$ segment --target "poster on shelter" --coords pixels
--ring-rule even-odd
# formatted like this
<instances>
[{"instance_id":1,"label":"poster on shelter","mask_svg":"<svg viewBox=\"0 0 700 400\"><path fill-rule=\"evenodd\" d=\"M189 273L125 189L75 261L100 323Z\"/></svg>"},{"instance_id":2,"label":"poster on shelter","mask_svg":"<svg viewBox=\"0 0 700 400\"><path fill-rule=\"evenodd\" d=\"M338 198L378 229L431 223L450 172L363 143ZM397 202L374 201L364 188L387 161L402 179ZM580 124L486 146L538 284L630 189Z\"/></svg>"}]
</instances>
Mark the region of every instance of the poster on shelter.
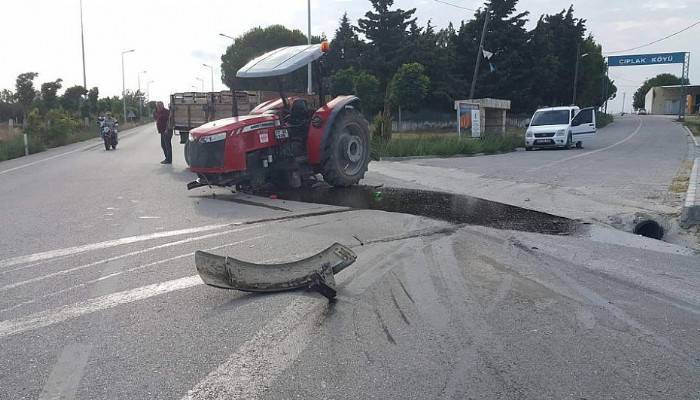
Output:
<instances>
[{"instance_id":1,"label":"poster on shelter","mask_svg":"<svg viewBox=\"0 0 700 400\"><path fill-rule=\"evenodd\" d=\"M460 102L458 105L458 121L460 134L463 132L471 132L471 137L480 137L480 118L479 105L475 104L465 103Z\"/></svg>"}]
</instances>

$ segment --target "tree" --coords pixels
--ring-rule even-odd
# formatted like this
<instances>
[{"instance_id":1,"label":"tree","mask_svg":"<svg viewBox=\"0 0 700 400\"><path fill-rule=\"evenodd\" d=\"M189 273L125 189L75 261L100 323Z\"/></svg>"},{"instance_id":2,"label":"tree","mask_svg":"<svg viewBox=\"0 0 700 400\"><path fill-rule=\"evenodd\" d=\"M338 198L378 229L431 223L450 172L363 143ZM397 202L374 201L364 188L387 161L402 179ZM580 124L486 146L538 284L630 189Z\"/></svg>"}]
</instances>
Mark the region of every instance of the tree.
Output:
<instances>
[{"instance_id":1,"label":"tree","mask_svg":"<svg viewBox=\"0 0 700 400\"><path fill-rule=\"evenodd\" d=\"M330 90L332 96L347 95L354 94L355 86L355 79L357 72L351 67L349 68L340 70L331 76Z\"/></svg>"},{"instance_id":2,"label":"tree","mask_svg":"<svg viewBox=\"0 0 700 400\"><path fill-rule=\"evenodd\" d=\"M430 80L425 74L425 70L424 66L418 63L410 63L401 66L393 78L390 85L390 96L392 104L411 111L416 111L422 104L423 100L427 94L430 84Z\"/></svg>"},{"instance_id":3,"label":"tree","mask_svg":"<svg viewBox=\"0 0 700 400\"><path fill-rule=\"evenodd\" d=\"M595 43L593 36L589 35L581 45L581 53L587 56L580 59L579 75L577 86L577 103L586 106L601 107L607 100L616 97L617 88L606 74L606 67L601 45ZM607 91L607 99L605 97L605 91Z\"/></svg>"},{"instance_id":4,"label":"tree","mask_svg":"<svg viewBox=\"0 0 700 400\"><path fill-rule=\"evenodd\" d=\"M75 85L66 89L61 99L61 103L64 109L70 111L75 112L79 112L82 97L86 95L88 92L84 87L79 85Z\"/></svg>"},{"instance_id":5,"label":"tree","mask_svg":"<svg viewBox=\"0 0 700 400\"><path fill-rule=\"evenodd\" d=\"M44 109L49 110L55 108L57 105L57 92L61 89L62 85L62 79L59 78L54 81L50 82L46 82L41 85L40 91Z\"/></svg>"},{"instance_id":6,"label":"tree","mask_svg":"<svg viewBox=\"0 0 700 400\"><path fill-rule=\"evenodd\" d=\"M0 93L0 102L3 103L11 104L16 102L15 94L10 90L8 89L3 89Z\"/></svg>"},{"instance_id":7,"label":"tree","mask_svg":"<svg viewBox=\"0 0 700 400\"><path fill-rule=\"evenodd\" d=\"M633 109L645 108L645 97L650 88L657 86L675 85L679 85L683 83L689 84L687 79L684 83L681 78L669 73L662 73L652 78L645 80L643 84L635 91L633 101Z\"/></svg>"},{"instance_id":8,"label":"tree","mask_svg":"<svg viewBox=\"0 0 700 400\"><path fill-rule=\"evenodd\" d=\"M352 68L350 67L358 68L362 62L364 44L359 38L356 32L356 28L352 26L346 13L344 13L340 21L340 25L336 30L333 38L330 44L330 50L326 56L327 73L332 74L342 69Z\"/></svg>"},{"instance_id":9,"label":"tree","mask_svg":"<svg viewBox=\"0 0 700 400\"><path fill-rule=\"evenodd\" d=\"M369 116L373 115L380 111L382 107L383 97L380 87L379 80L373 75L365 71L358 71L354 78L354 94L359 98L364 113Z\"/></svg>"},{"instance_id":10,"label":"tree","mask_svg":"<svg viewBox=\"0 0 700 400\"><path fill-rule=\"evenodd\" d=\"M382 105L382 96L379 87L379 81L375 76L365 71L359 71L351 67L337 72L331 77L331 96L348 95L356 95L360 100L364 114L368 116L372 116L380 110Z\"/></svg>"},{"instance_id":11,"label":"tree","mask_svg":"<svg viewBox=\"0 0 700 400\"><path fill-rule=\"evenodd\" d=\"M388 86L392 76L408 56L406 52L408 33L408 28L415 23L414 13L417 9L404 10L400 9L390 10L393 5L394 0L370 0L374 11L367 11L365 17L358 20L359 32L363 33L371 46L367 56L368 64L362 66L371 72L378 78L381 90L384 94L384 104L383 117L385 121L391 120L390 104Z\"/></svg>"},{"instance_id":12,"label":"tree","mask_svg":"<svg viewBox=\"0 0 700 400\"><path fill-rule=\"evenodd\" d=\"M532 37L528 47L530 71L532 75L530 92L534 94L530 108L534 108L538 105L567 105L571 103L573 88L573 81L577 56L577 46L585 47L584 35L586 30L585 25L585 20L575 18L573 6L557 14L541 16L535 28L531 33ZM583 57L579 77L579 83L586 80L592 71L589 67L588 61ZM604 65L600 63L597 68L604 73ZM597 81L598 89L602 91L602 81ZM586 51L581 51L582 55Z\"/></svg>"},{"instance_id":13,"label":"tree","mask_svg":"<svg viewBox=\"0 0 700 400\"><path fill-rule=\"evenodd\" d=\"M34 87L33 81L39 74L35 72L21 73L16 79L15 95L17 102L22 106L23 114L26 117L27 112L37 95L36 91Z\"/></svg>"},{"instance_id":14,"label":"tree","mask_svg":"<svg viewBox=\"0 0 700 400\"><path fill-rule=\"evenodd\" d=\"M99 91L98 87L94 87L89 90L89 91L87 95L87 102L90 114L94 114L93 115L98 113L98 109Z\"/></svg>"},{"instance_id":15,"label":"tree","mask_svg":"<svg viewBox=\"0 0 700 400\"><path fill-rule=\"evenodd\" d=\"M3 89L0 93L0 121L5 121L9 119L13 119L15 120L22 115L22 111L21 107L17 102L14 94L11 90Z\"/></svg>"},{"instance_id":16,"label":"tree","mask_svg":"<svg viewBox=\"0 0 700 400\"><path fill-rule=\"evenodd\" d=\"M252 59L274 49L285 46L303 45L307 43L307 37L299 30L290 30L281 25L272 25L265 28L257 27L250 30L235 39L233 44L228 47L225 54L221 58L222 82L232 89L278 90L275 80L266 80L252 79L238 80L235 76L237 71ZM306 87L306 72L301 70L286 79L287 87L298 90ZM312 37L312 42L320 43L320 37Z\"/></svg>"}]
</instances>

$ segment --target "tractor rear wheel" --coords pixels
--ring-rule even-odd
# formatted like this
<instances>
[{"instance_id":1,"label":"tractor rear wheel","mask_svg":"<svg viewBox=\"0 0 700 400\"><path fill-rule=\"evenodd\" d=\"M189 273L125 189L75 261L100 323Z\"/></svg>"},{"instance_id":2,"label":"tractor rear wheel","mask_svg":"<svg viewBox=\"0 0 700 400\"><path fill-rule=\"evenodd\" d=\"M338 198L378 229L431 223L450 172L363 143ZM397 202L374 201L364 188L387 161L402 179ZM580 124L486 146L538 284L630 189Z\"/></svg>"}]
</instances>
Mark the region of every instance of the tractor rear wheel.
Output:
<instances>
[{"instance_id":1,"label":"tractor rear wheel","mask_svg":"<svg viewBox=\"0 0 700 400\"><path fill-rule=\"evenodd\" d=\"M358 183L363 178L368 166L370 155L369 132L368 122L359 112L353 109L346 109L334 123L324 149L324 158L322 162L322 173L324 180L332 186L345 187Z\"/></svg>"}]
</instances>

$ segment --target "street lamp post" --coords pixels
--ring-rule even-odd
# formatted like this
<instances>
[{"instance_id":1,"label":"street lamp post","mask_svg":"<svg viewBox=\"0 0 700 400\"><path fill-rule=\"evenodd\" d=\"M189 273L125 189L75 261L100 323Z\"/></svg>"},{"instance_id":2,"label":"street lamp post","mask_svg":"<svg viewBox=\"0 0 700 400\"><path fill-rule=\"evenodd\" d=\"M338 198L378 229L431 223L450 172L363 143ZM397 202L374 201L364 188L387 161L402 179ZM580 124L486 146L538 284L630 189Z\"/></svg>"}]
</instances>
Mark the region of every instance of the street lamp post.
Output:
<instances>
[{"instance_id":1,"label":"street lamp post","mask_svg":"<svg viewBox=\"0 0 700 400\"><path fill-rule=\"evenodd\" d=\"M81 39L82 60L83 74L83 86L87 91L86 76L85 55L84 36L83 21L83 17L82 0L80 0L80 17Z\"/></svg>"},{"instance_id":2,"label":"street lamp post","mask_svg":"<svg viewBox=\"0 0 700 400\"><path fill-rule=\"evenodd\" d=\"M211 91L214 92L214 77L213 66L206 64L201 64L205 67L210 69L211 77Z\"/></svg>"},{"instance_id":3,"label":"street lamp post","mask_svg":"<svg viewBox=\"0 0 700 400\"><path fill-rule=\"evenodd\" d=\"M122 51L121 53L122 71L122 87L123 109L123 114L124 122L126 122L126 113L125 82L125 76L124 59L124 55L135 51L135 49L129 49L131 50Z\"/></svg>"},{"instance_id":4,"label":"street lamp post","mask_svg":"<svg viewBox=\"0 0 700 400\"><path fill-rule=\"evenodd\" d=\"M574 76L573 90L572 101L572 105L576 105L577 88L578 72L579 68L580 60L585 57L588 56L588 53L580 54L580 44L577 44L576 56Z\"/></svg>"},{"instance_id":5,"label":"street lamp post","mask_svg":"<svg viewBox=\"0 0 700 400\"><path fill-rule=\"evenodd\" d=\"M201 91L204 92L204 79L200 77L196 77L196 80L200 82L201 87Z\"/></svg>"},{"instance_id":6,"label":"street lamp post","mask_svg":"<svg viewBox=\"0 0 700 400\"><path fill-rule=\"evenodd\" d=\"M230 39L234 41L235 41L235 38L225 34L221 33L219 33L220 36Z\"/></svg>"},{"instance_id":7,"label":"street lamp post","mask_svg":"<svg viewBox=\"0 0 700 400\"><path fill-rule=\"evenodd\" d=\"M145 74L148 72L145 70L137 73L138 88L137 92L139 97L139 119L143 118L142 117L143 111L143 96L141 92L141 83L140 85L141 79L141 74Z\"/></svg>"},{"instance_id":8,"label":"street lamp post","mask_svg":"<svg viewBox=\"0 0 700 400\"><path fill-rule=\"evenodd\" d=\"M156 82L153 80L151 80L147 82L146 90L147 98L148 96L150 101L150 84Z\"/></svg>"}]
</instances>

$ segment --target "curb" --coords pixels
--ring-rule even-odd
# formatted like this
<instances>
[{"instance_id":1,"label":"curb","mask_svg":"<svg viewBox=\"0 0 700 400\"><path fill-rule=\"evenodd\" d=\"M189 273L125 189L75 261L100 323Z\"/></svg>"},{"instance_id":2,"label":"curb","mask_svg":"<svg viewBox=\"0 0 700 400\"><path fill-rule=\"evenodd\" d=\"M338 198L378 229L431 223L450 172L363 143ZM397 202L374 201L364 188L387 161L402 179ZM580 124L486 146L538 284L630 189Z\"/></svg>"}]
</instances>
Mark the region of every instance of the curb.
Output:
<instances>
[{"instance_id":1,"label":"curb","mask_svg":"<svg viewBox=\"0 0 700 400\"><path fill-rule=\"evenodd\" d=\"M683 126L683 127L687 132L693 141L696 147L700 147L700 144L696 138L696 137L690 130L687 126Z\"/></svg>"},{"instance_id":2,"label":"curb","mask_svg":"<svg viewBox=\"0 0 700 400\"><path fill-rule=\"evenodd\" d=\"M700 158L695 158L693 167L689 179L689 185L687 190L685 202L681 212L680 221L680 226L684 228L688 228L691 226L700 224Z\"/></svg>"}]
</instances>

